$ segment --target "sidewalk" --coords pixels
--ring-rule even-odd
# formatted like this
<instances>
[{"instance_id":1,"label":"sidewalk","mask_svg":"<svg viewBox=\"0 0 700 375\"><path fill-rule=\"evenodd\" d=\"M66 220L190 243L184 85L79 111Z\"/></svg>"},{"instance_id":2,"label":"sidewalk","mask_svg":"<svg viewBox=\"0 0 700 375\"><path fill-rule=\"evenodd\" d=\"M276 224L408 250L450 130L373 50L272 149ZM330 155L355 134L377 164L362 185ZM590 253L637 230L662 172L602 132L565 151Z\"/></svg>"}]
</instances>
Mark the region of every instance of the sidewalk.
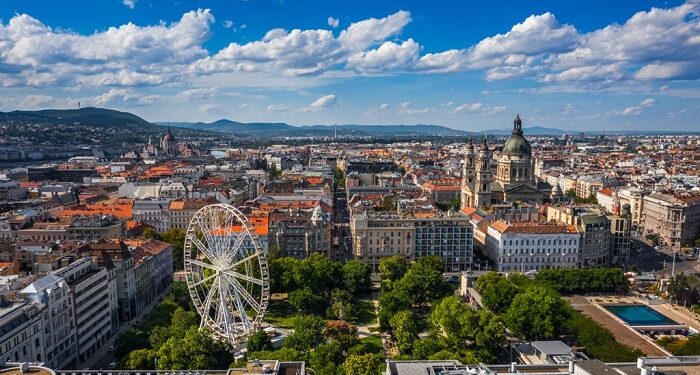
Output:
<instances>
[{"instance_id":1,"label":"sidewalk","mask_svg":"<svg viewBox=\"0 0 700 375\"><path fill-rule=\"evenodd\" d=\"M78 369L93 369L97 370L102 369L108 369L110 363L115 361L113 354L108 350L114 343L116 338L120 333L125 331L140 323L143 317L154 309L160 301L161 298L166 296L170 290L170 284L161 294L157 296L136 316L127 322L124 322L119 325L111 338L107 340L103 346L95 353L94 357L78 365Z\"/></svg>"}]
</instances>

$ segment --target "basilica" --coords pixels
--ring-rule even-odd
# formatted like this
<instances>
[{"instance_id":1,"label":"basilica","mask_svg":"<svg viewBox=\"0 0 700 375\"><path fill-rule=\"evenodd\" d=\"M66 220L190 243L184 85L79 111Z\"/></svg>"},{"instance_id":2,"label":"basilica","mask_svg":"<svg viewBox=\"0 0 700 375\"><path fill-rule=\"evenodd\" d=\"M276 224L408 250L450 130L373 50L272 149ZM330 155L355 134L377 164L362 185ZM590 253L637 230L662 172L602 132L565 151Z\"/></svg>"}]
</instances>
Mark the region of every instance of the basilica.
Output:
<instances>
[{"instance_id":1,"label":"basilica","mask_svg":"<svg viewBox=\"0 0 700 375\"><path fill-rule=\"evenodd\" d=\"M471 138L467 145L467 153L463 165L461 198L462 208L471 207L484 207L502 203L518 201L545 201L560 193L559 188L554 188L546 182L538 182L534 175L534 163L530 143L523 137L522 122L518 114L515 119L512 132L497 156L494 170L486 136L477 155Z\"/></svg>"}]
</instances>

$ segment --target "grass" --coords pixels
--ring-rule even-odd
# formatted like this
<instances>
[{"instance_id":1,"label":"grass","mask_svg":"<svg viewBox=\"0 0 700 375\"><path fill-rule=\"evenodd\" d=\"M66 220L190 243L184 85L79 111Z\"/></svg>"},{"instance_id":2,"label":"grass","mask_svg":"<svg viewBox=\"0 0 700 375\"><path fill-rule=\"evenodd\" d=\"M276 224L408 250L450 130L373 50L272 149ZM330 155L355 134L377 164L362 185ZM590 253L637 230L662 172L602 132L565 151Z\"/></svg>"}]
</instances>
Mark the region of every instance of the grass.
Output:
<instances>
[{"instance_id":1,"label":"grass","mask_svg":"<svg viewBox=\"0 0 700 375\"><path fill-rule=\"evenodd\" d=\"M264 321L276 327L283 328L292 328L294 320L297 314L297 313L293 306L288 301L281 301L271 301L264 319Z\"/></svg>"},{"instance_id":2,"label":"grass","mask_svg":"<svg viewBox=\"0 0 700 375\"><path fill-rule=\"evenodd\" d=\"M381 337L377 335L373 335L361 338L360 340L367 348L371 353L378 354L382 353L383 349Z\"/></svg>"},{"instance_id":3,"label":"grass","mask_svg":"<svg viewBox=\"0 0 700 375\"><path fill-rule=\"evenodd\" d=\"M359 300L356 305L357 312L355 317L351 323L358 325L362 325L377 324L377 317L375 311L374 306L371 300Z\"/></svg>"}]
</instances>

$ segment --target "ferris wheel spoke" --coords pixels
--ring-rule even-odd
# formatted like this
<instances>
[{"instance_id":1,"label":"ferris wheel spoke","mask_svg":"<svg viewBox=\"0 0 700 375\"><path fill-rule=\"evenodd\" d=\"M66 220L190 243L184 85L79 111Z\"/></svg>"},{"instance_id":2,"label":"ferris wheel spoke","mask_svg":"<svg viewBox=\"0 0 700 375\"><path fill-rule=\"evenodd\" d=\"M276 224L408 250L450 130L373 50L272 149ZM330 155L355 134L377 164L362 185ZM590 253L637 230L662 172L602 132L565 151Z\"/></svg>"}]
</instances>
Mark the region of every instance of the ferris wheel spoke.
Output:
<instances>
[{"instance_id":1,"label":"ferris wheel spoke","mask_svg":"<svg viewBox=\"0 0 700 375\"><path fill-rule=\"evenodd\" d=\"M226 297L228 293L227 288L220 282L218 286L219 290L219 295L221 296L220 301L220 307L222 314L223 321L225 329L227 336L230 336L231 325L230 324L230 316L227 299Z\"/></svg>"},{"instance_id":2,"label":"ferris wheel spoke","mask_svg":"<svg viewBox=\"0 0 700 375\"><path fill-rule=\"evenodd\" d=\"M192 287L195 287L204 283L208 281L217 276L216 274L212 274L212 275L206 277L202 279L195 283L191 284Z\"/></svg>"},{"instance_id":3,"label":"ferris wheel spoke","mask_svg":"<svg viewBox=\"0 0 700 375\"><path fill-rule=\"evenodd\" d=\"M213 299L217 289L212 285L209 290L205 299L204 304L204 308L202 314L202 316L203 320L210 319L210 315L211 303ZM216 284L220 283L220 279L216 278L214 283Z\"/></svg>"},{"instance_id":4,"label":"ferris wheel spoke","mask_svg":"<svg viewBox=\"0 0 700 375\"><path fill-rule=\"evenodd\" d=\"M189 238L192 242L197 248L199 250L210 260L212 261L216 259L209 249L193 234L189 234Z\"/></svg>"},{"instance_id":5,"label":"ferris wheel spoke","mask_svg":"<svg viewBox=\"0 0 700 375\"><path fill-rule=\"evenodd\" d=\"M205 268L213 270L218 271L218 268L211 264L203 262L198 260L192 259L186 259L187 262L191 264L199 266Z\"/></svg>"},{"instance_id":6,"label":"ferris wheel spoke","mask_svg":"<svg viewBox=\"0 0 700 375\"><path fill-rule=\"evenodd\" d=\"M258 255L255 251L254 253L246 257L239 260L227 268L229 269L236 268L236 267L245 263L259 256Z\"/></svg>"},{"instance_id":7,"label":"ferris wheel spoke","mask_svg":"<svg viewBox=\"0 0 700 375\"><path fill-rule=\"evenodd\" d=\"M264 281L260 279L255 278L229 269L230 270L227 270L221 271L228 275L236 278L254 283L258 285L264 285Z\"/></svg>"},{"instance_id":8,"label":"ferris wheel spoke","mask_svg":"<svg viewBox=\"0 0 700 375\"><path fill-rule=\"evenodd\" d=\"M233 284L234 288L246 301L256 312L260 314L261 308L260 304L256 300L235 278L229 277L228 280Z\"/></svg>"},{"instance_id":9,"label":"ferris wheel spoke","mask_svg":"<svg viewBox=\"0 0 700 375\"><path fill-rule=\"evenodd\" d=\"M244 331L248 331L250 328L250 321L245 310L244 305L241 300L240 297L239 293L237 293L235 289L234 289L233 293L238 312L239 312L239 316L244 329Z\"/></svg>"}]
</instances>

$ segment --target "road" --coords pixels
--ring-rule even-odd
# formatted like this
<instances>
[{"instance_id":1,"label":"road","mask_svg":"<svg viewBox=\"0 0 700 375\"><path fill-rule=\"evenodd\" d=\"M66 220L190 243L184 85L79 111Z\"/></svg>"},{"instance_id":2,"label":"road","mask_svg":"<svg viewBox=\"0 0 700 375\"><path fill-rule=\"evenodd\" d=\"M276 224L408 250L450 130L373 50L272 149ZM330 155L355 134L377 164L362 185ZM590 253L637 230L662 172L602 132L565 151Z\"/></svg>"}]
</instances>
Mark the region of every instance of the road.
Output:
<instances>
[{"instance_id":1,"label":"road","mask_svg":"<svg viewBox=\"0 0 700 375\"><path fill-rule=\"evenodd\" d=\"M631 250L628 270L632 270L648 272L664 271L670 275L675 268L675 273L687 273L700 271L698 267L698 256L691 257L676 255L675 267L673 265L673 252L668 249L662 249L662 251L656 251L653 247L646 243L641 241L633 240L633 248L641 248L641 252L635 250Z\"/></svg>"}]
</instances>

